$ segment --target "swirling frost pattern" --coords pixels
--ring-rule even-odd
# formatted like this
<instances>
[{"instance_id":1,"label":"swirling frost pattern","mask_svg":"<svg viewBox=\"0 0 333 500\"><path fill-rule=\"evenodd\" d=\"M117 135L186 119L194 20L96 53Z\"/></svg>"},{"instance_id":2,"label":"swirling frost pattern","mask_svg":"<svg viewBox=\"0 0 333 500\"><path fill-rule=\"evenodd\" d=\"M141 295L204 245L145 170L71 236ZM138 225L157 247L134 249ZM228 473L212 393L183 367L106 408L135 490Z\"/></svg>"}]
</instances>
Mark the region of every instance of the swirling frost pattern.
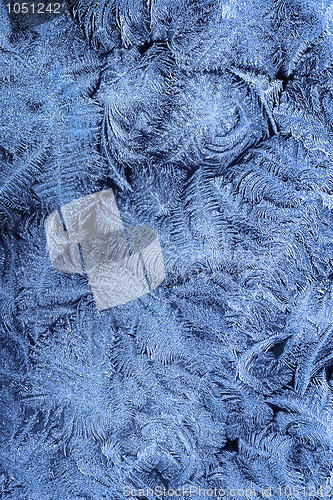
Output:
<instances>
[{"instance_id":1,"label":"swirling frost pattern","mask_svg":"<svg viewBox=\"0 0 333 500\"><path fill-rule=\"evenodd\" d=\"M125 486L132 490L131 499L143 498L139 489L155 488L252 489L262 498L262 488L272 487L272 498L287 498L288 487L320 499L333 482L333 320L332 297L333 261L333 184L332 3L327 0L99 0L69 0L65 13L50 22L25 31L13 32L2 7L0 18L0 204L1 334L0 489L3 500L123 500ZM166 278L160 287L133 301L101 312L97 311L86 275L62 274L53 269L47 251L44 221L49 214L77 198L112 187L125 226L150 226L157 231L164 258Z\"/></svg>"}]
</instances>

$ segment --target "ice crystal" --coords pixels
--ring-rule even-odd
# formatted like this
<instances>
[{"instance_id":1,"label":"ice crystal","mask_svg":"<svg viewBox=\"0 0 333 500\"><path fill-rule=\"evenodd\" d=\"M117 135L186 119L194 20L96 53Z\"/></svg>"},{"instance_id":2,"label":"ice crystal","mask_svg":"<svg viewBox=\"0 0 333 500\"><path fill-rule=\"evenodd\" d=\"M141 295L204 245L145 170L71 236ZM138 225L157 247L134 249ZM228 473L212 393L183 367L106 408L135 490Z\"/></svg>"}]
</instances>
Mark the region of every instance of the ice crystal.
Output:
<instances>
[{"instance_id":1,"label":"ice crystal","mask_svg":"<svg viewBox=\"0 0 333 500\"><path fill-rule=\"evenodd\" d=\"M289 490L317 499L330 492L333 469L332 231L333 181L332 6L328 0L154 0L69 0L66 12L51 21L29 29L13 32L3 5L0 17L0 262L1 276L0 299L1 333L0 483L3 500L123 499L129 490L129 498L153 498L148 488L192 489L192 498L200 498L199 490L254 491L260 499L269 487L273 498L289 498ZM63 274L52 268L46 244L45 218L64 205L89 194L112 187L124 226L148 226L157 231L164 259L166 279L158 288L133 301L100 312L96 309L87 275Z\"/></svg>"}]
</instances>

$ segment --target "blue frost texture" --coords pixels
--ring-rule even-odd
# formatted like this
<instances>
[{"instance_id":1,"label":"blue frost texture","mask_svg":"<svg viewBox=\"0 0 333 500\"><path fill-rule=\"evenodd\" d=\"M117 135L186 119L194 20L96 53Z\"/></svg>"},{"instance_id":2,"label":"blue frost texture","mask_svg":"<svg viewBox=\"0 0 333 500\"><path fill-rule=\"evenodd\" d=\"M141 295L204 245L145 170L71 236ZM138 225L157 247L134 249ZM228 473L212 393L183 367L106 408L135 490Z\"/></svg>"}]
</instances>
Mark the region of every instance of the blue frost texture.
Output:
<instances>
[{"instance_id":1,"label":"blue frost texture","mask_svg":"<svg viewBox=\"0 0 333 500\"><path fill-rule=\"evenodd\" d=\"M333 476L333 5L326 0L68 0L62 15L32 28L13 30L4 5L0 5L0 389L0 491L2 500L146 500L180 491L179 498L198 500L224 490L226 498L240 498L248 488L248 497L280 499L330 497ZM97 310L86 275L64 274L52 269L43 222L49 214L75 199L112 187L124 225L153 227L158 233L167 277L160 287L133 301L101 312Z\"/></svg>"}]
</instances>

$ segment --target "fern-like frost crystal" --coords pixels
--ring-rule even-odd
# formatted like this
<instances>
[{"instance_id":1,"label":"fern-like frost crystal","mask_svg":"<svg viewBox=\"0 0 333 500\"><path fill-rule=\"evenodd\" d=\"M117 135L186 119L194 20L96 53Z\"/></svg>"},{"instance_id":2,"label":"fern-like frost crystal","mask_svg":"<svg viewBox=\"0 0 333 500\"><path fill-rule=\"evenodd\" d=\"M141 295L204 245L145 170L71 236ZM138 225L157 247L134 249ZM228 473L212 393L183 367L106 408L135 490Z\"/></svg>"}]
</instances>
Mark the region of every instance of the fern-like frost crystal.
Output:
<instances>
[{"instance_id":1,"label":"fern-like frost crystal","mask_svg":"<svg viewBox=\"0 0 333 500\"><path fill-rule=\"evenodd\" d=\"M1 322L0 489L3 500L113 500L147 498L177 490L182 498L202 498L204 491L231 497L247 491L258 498L329 497L333 486L333 321L332 304L333 254L333 129L332 58L333 14L331 2L318 0L155 0L69 0L60 16L34 27L13 30L3 3L0 14L0 311ZM48 246L48 222L55 216L58 235L66 236L66 208L94 194L112 192L120 215L123 249L129 254L128 245L143 251L142 242L158 236L166 279L131 298L97 310L89 273L96 263L92 248L75 247L80 273L55 267ZM148 252L137 267L146 280L153 252ZM106 243L102 249L109 258L118 240ZM102 272L105 287L114 286L111 275Z\"/></svg>"}]
</instances>

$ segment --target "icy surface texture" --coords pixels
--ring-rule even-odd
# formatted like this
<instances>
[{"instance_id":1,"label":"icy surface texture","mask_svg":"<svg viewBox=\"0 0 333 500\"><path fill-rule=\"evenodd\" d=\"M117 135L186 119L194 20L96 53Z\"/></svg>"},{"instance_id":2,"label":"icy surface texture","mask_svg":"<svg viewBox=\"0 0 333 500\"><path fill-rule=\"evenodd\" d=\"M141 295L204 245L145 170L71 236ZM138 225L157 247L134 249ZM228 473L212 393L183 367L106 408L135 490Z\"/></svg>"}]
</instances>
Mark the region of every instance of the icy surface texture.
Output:
<instances>
[{"instance_id":1,"label":"icy surface texture","mask_svg":"<svg viewBox=\"0 0 333 500\"><path fill-rule=\"evenodd\" d=\"M265 0L158 0L70 1L67 13L36 28L13 33L4 10L0 12L0 303L1 325L0 489L3 500L123 500L125 486L132 489L193 487L225 489L253 488L261 499L261 487L272 487L272 498L286 498L285 485L298 488L302 497L320 498L327 493L333 468L333 311L332 304L333 256L333 66L332 62L333 6L329 1ZM156 290L131 302L99 313L86 275L60 273L51 267L44 226L47 216L64 205L89 194L112 187L124 226L151 226L158 234L164 259L166 279Z\"/></svg>"}]
</instances>

